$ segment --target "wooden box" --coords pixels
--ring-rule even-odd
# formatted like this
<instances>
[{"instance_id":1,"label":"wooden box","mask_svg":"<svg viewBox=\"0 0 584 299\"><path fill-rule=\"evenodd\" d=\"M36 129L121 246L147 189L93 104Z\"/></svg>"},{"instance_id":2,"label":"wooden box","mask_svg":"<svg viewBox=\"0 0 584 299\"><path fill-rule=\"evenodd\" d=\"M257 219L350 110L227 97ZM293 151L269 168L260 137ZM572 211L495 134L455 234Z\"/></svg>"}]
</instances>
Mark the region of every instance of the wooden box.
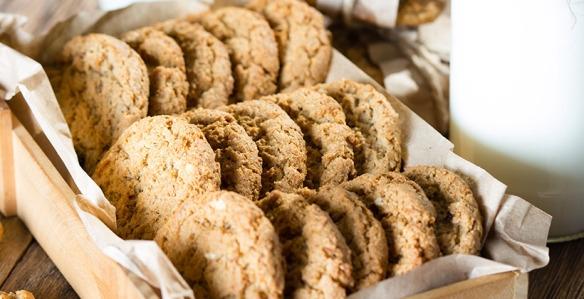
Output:
<instances>
[{"instance_id":1,"label":"wooden box","mask_svg":"<svg viewBox=\"0 0 584 299\"><path fill-rule=\"evenodd\" d=\"M133 281L136 281L122 267L106 256L96 247L73 206L76 194L69 186L49 158L50 154L44 152L4 101L0 101L0 210L6 216L18 216L24 223L79 296L83 298L143 298L143 295ZM415 295L411 298L527 298L527 275L516 272L506 272L463 281ZM2 267L13 267L16 261L2 261L7 263Z\"/></svg>"}]
</instances>

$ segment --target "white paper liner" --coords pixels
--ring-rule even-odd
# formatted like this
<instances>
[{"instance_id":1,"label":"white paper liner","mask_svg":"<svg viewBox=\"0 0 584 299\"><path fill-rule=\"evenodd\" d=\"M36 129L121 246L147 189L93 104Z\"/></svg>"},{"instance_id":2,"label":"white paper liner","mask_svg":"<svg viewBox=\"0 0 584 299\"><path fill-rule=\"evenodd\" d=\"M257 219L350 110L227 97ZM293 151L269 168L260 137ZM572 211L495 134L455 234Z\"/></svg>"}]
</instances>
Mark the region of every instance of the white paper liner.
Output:
<instances>
[{"instance_id":1,"label":"white paper liner","mask_svg":"<svg viewBox=\"0 0 584 299\"><path fill-rule=\"evenodd\" d=\"M478 167L452 153L452 144L400 102L386 94L393 105L400 114L405 142L405 166L411 166L423 164L440 165L456 171L475 181L473 188L485 216L484 223L487 232L483 255L491 260L482 257L459 255L446 256L432 261L404 275L386 280L370 288L352 295L351 298L395 298L413 294L466 279L507 271L529 271L546 265L549 259L548 250L545 245L551 217L522 199L505 194L506 186ZM114 217L114 210L104 197L102 192L80 166L74 151L69 131L47 78L40 64L3 45L0 45L0 96L7 100L17 93L21 92L38 125L62 161L75 186L83 195L83 205L93 205L93 209L83 209L72 200L86 228L100 249L138 278L159 289L164 298L193 298L193 293L155 243L151 241L125 241L116 236L100 219L106 223ZM16 44L41 61L50 61L70 37L88 31L116 34L171 17L203 10L205 6L191 2L139 3L116 12L80 14L73 19L55 26L46 37L41 37L25 45ZM335 50L327 82L345 78L373 84L381 91L381 87ZM0 37L8 35L16 36L20 28L4 20L15 16L0 15ZM155 291L140 285L146 297L155 296Z\"/></svg>"}]
</instances>

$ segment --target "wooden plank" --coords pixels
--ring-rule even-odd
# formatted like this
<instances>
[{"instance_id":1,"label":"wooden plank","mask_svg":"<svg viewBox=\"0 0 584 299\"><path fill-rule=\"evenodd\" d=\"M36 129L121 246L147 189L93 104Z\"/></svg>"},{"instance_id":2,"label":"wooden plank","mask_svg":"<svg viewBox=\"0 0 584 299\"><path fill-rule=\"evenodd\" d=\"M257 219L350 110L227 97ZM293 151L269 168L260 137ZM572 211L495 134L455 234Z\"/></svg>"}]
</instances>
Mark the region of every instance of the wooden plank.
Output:
<instances>
[{"instance_id":1,"label":"wooden plank","mask_svg":"<svg viewBox=\"0 0 584 299\"><path fill-rule=\"evenodd\" d=\"M409 299L431 299L454 298L480 298L487 299L510 298L516 298L516 284L519 273L515 272L506 272L472 279L456 283L409 297Z\"/></svg>"},{"instance_id":2,"label":"wooden plank","mask_svg":"<svg viewBox=\"0 0 584 299\"><path fill-rule=\"evenodd\" d=\"M0 285L5 281L14 267L24 254L32 239L31 235L22 222L17 217L3 218L0 215L0 220L4 228L4 236L0 241Z\"/></svg>"},{"instance_id":3,"label":"wooden plank","mask_svg":"<svg viewBox=\"0 0 584 299\"><path fill-rule=\"evenodd\" d=\"M13 140L15 164L19 166L15 171L18 215L23 221L50 258L55 264L80 297L123 298L142 298L142 296L121 267L101 252L94 243L82 223L71 203L75 195L30 135L17 119L13 118L14 129Z\"/></svg>"},{"instance_id":4,"label":"wooden plank","mask_svg":"<svg viewBox=\"0 0 584 299\"><path fill-rule=\"evenodd\" d=\"M7 216L11 216L16 214L15 182L14 181L14 165L12 139L12 114L7 104L4 100L0 100L0 176L0 212Z\"/></svg>"},{"instance_id":5,"label":"wooden plank","mask_svg":"<svg viewBox=\"0 0 584 299\"><path fill-rule=\"evenodd\" d=\"M30 291L38 298L78 298L77 294L66 281L55 265L51 262L48 256L36 242L32 242L25 253L25 257L17 265L3 284L0 289L13 292L17 290L25 289Z\"/></svg>"}]
</instances>

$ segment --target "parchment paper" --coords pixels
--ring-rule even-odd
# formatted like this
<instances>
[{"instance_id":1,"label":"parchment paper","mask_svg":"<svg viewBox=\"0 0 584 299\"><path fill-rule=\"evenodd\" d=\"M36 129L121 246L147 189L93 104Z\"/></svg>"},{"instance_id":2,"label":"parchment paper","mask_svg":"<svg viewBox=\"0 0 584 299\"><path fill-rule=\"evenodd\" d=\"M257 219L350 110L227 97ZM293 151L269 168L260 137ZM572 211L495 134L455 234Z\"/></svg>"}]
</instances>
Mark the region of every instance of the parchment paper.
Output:
<instances>
[{"instance_id":1,"label":"parchment paper","mask_svg":"<svg viewBox=\"0 0 584 299\"><path fill-rule=\"evenodd\" d=\"M460 255L454 255L438 258L404 275L386 280L370 288L352 295L351 298L395 298L413 294L462 280L495 273L517 270L525 272L547 265L549 258L546 243L551 217L522 199L505 193L506 186L478 167L452 153L452 144L395 98L386 94L400 114L405 142L405 166L412 166L422 164L441 165L465 175L475 182L473 189L485 216L484 223L486 230L483 257ZM47 78L40 64L4 45L0 45L0 96L8 101L19 91L30 109L19 107L13 111L29 111L39 131L49 142L44 144L45 152L53 150L65 166L62 170L64 177L71 176L71 187L83 194L72 200L88 231L103 252L129 271L144 291L145 296L156 296L152 288L159 289L164 298L193 298L192 291L153 241L125 241L117 237L106 225L113 227L115 217L114 209L104 197L102 192L80 166L74 151L69 131ZM73 36L88 32L101 32L117 35L128 30L169 18L207 9L205 5L191 2L139 3L118 11L84 13L56 26L45 36L35 38L27 43L12 44L43 64L51 62L67 40ZM371 83L385 93L382 88L335 50L327 82L344 78ZM0 36L18 36L19 28L17 22L5 22L11 16L1 15L0 20ZM23 106L17 100L10 105ZM151 288L142 286L145 281Z\"/></svg>"}]
</instances>

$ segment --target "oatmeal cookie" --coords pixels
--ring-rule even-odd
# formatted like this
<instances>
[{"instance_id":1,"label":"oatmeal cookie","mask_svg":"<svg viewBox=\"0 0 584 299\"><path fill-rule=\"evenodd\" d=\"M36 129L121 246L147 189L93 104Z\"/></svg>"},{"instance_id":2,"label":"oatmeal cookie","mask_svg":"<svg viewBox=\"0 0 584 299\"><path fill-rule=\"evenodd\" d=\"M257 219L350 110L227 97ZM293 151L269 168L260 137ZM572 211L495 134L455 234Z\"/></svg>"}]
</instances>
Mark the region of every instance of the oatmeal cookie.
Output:
<instances>
[{"instance_id":1,"label":"oatmeal cookie","mask_svg":"<svg viewBox=\"0 0 584 299\"><path fill-rule=\"evenodd\" d=\"M191 21L200 23L210 32L226 44L228 48L233 66L236 85L234 97L236 101L242 101L256 99L262 96L272 94L276 91L279 68L278 49L274 34L268 23L260 14L243 8L233 7L223 7L203 14L189 17Z\"/></svg>"},{"instance_id":2,"label":"oatmeal cookie","mask_svg":"<svg viewBox=\"0 0 584 299\"><path fill-rule=\"evenodd\" d=\"M173 216L157 233L155 240L192 287L196 298L283 298L285 268L277 233L273 226L260 209L244 197L232 192L220 191L206 193L195 200L185 200Z\"/></svg>"},{"instance_id":3,"label":"oatmeal cookie","mask_svg":"<svg viewBox=\"0 0 584 299\"><path fill-rule=\"evenodd\" d=\"M355 164L359 174L366 173L381 174L390 171L399 171L401 166L402 150L401 131L398 113L394 109L386 98L371 85L358 83L350 80L342 80L318 85L311 89L327 94L339 102L343 108L347 118L347 124L355 130L357 138L355 142Z\"/></svg>"},{"instance_id":4,"label":"oatmeal cookie","mask_svg":"<svg viewBox=\"0 0 584 299\"><path fill-rule=\"evenodd\" d=\"M306 175L306 147L301 130L295 122L277 105L266 101L254 100L226 106L221 109L232 114L247 133L256 142L263 165L260 195L275 189L289 191L301 188Z\"/></svg>"},{"instance_id":5,"label":"oatmeal cookie","mask_svg":"<svg viewBox=\"0 0 584 299\"><path fill-rule=\"evenodd\" d=\"M259 155L257 146L253 140L237 122L235 118L230 114L224 111L208 109L198 108L189 111L183 114L191 123L195 124L201 129L210 145L214 149L216 161L220 163L222 180L221 187L227 190L234 191L253 200L258 200L261 185L262 161Z\"/></svg>"},{"instance_id":6,"label":"oatmeal cookie","mask_svg":"<svg viewBox=\"0 0 584 299\"><path fill-rule=\"evenodd\" d=\"M444 9L446 5L446 0L401 0L399 4L398 14L396 22L396 25L401 26L416 26L434 21Z\"/></svg>"},{"instance_id":7,"label":"oatmeal cookie","mask_svg":"<svg viewBox=\"0 0 584 299\"><path fill-rule=\"evenodd\" d=\"M232 74L228 50L224 44L208 32L198 24L192 24L183 20L172 20L157 24L154 27L164 32L175 40L183 51L186 65L186 73L189 85L187 101L187 107L195 106L205 108L215 108L227 104L233 89L234 80Z\"/></svg>"},{"instance_id":8,"label":"oatmeal cookie","mask_svg":"<svg viewBox=\"0 0 584 299\"><path fill-rule=\"evenodd\" d=\"M264 97L260 99L279 105L299 126L303 132L308 154L307 176L304 184L310 188L316 188L327 185L337 185L347 180L355 174L355 168L353 162L353 153L352 142L355 138L353 132L345 123L345 116L341 106L333 99L323 94L305 89L301 89L288 93L282 93Z\"/></svg>"},{"instance_id":9,"label":"oatmeal cookie","mask_svg":"<svg viewBox=\"0 0 584 299\"><path fill-rule=\"evenodd\" d=\"M388 246L386 237L381 223L377 220L369 209L362 203L357 195L338 186L321 188L318 192L310 190L303 189L299 191L309 202L316 204L323 210L327 212L338 228L351 250L351 257L353 269L353 276L355 284L351 290L353 292L371 286L385 278L388 261Z\"/></svg>"},{"instance_id":10,"label":"oatmeal cookie","mask_svg":"<svg viewBox=\"0 0 584 299\"><path fill-rule=\"evenodd\" d=\"M316 205L308 203L301 195L273 191L260 201L259 205L270 220L278 233L287 267L285 289L285 296L291 298L343 298L347 295L345 289L353 286L351 259L350 251L342 236L328 215Z\"/></svg>"},{"instance_id":11,"label":"oatmeal cookie","mask_svg":"<svg viewBox=\"0 0 584 299\"><path fill-rule=\"evenodd\" d=\"M278 1L262 0L255 0L248 3L248 8L262 13L273 29L278 43L281 66L279 80L279 90L288 91L303 87L311 86L323 82L327 76L332 56L332 50L330 34L326 29L323 16L320 12L303 1L295 0L282 0Z\"/></svg>"},{"instance_id":12,"label":"oatmeal cookie","mask_svg":"<svg viewBox=\"0 0 584 299\"><path fill-rule=\"evenodd\" d=\"M199 128L189 123L186 119L178 116L157 116L145 118L129 127L104 156L97 166L92 178L102 189L106 197L115 206L119 235L126 239L152 239L155 233L172 214L174 210L186 198L209 191L217 191L220 185L220 170L213 151Z\"/></svg>"},{"instance_id":13,"label":"oatmeal cookie","mask_svg":"<svg viewBox=\"0 0 584 299\"><path fill-rule=\"evenodd\" d=\"M71 132L76 151L85 170L91 173L103 154L125 129L135 122L146 116L149 92L149 81L146 67L140 56L125 43L113 37L102 34L87 34L89 35L75 37L66 44L63 50L62 61L65 67L62 73L60 85L57 92L57 98Z\"/></svg>"},{"instance_id":14,"label":"oatmeal cookie","mask_svg":"<svg viewBox=\"0 0 584 299\"><path fill-rule=\"evenodd\" d=\"M440 256L440 251L435 232L436 211L419 186L402 175L397 173L388 173L380 175L365 174L341 185L345 189L355 193L380 221L385 229L389 252L388 276L393 276L405 273L430 260Z\"/></svg>"},{"instance_id":15,"label":"oatmeal cookie","mask_svg":"<svg viewBox=\"0 0 584 299\"><path fill-rule=\"evenodd\" d=\"M482 217L479 208L472 191L466 181L457 174L449 170L442 168L430 166L417 166L406 169L404 174L410 179L416 182L423 190L436 209L437 213L436 231L439 244L442 252L446 254L460 253L465 254L478 254L480 250L483 234Z\"/></svg>"},{"instance_id":16,"label":"oatmeal cookie","mask_svg":"<svg viewBox=\"0 0 584 299\"><path fill-rule=\"evenodd\" d=\"M146 27L128 32L122 36L122 40L131 46L143 59L148 69L150 82L150 93L148 109L148 115L173 114L183 113L186 109L186 98L188 89L188 85L185 72L185 64L182 50L172 38L160 31L150 27Z\"/></svg>"}]
</instances>

